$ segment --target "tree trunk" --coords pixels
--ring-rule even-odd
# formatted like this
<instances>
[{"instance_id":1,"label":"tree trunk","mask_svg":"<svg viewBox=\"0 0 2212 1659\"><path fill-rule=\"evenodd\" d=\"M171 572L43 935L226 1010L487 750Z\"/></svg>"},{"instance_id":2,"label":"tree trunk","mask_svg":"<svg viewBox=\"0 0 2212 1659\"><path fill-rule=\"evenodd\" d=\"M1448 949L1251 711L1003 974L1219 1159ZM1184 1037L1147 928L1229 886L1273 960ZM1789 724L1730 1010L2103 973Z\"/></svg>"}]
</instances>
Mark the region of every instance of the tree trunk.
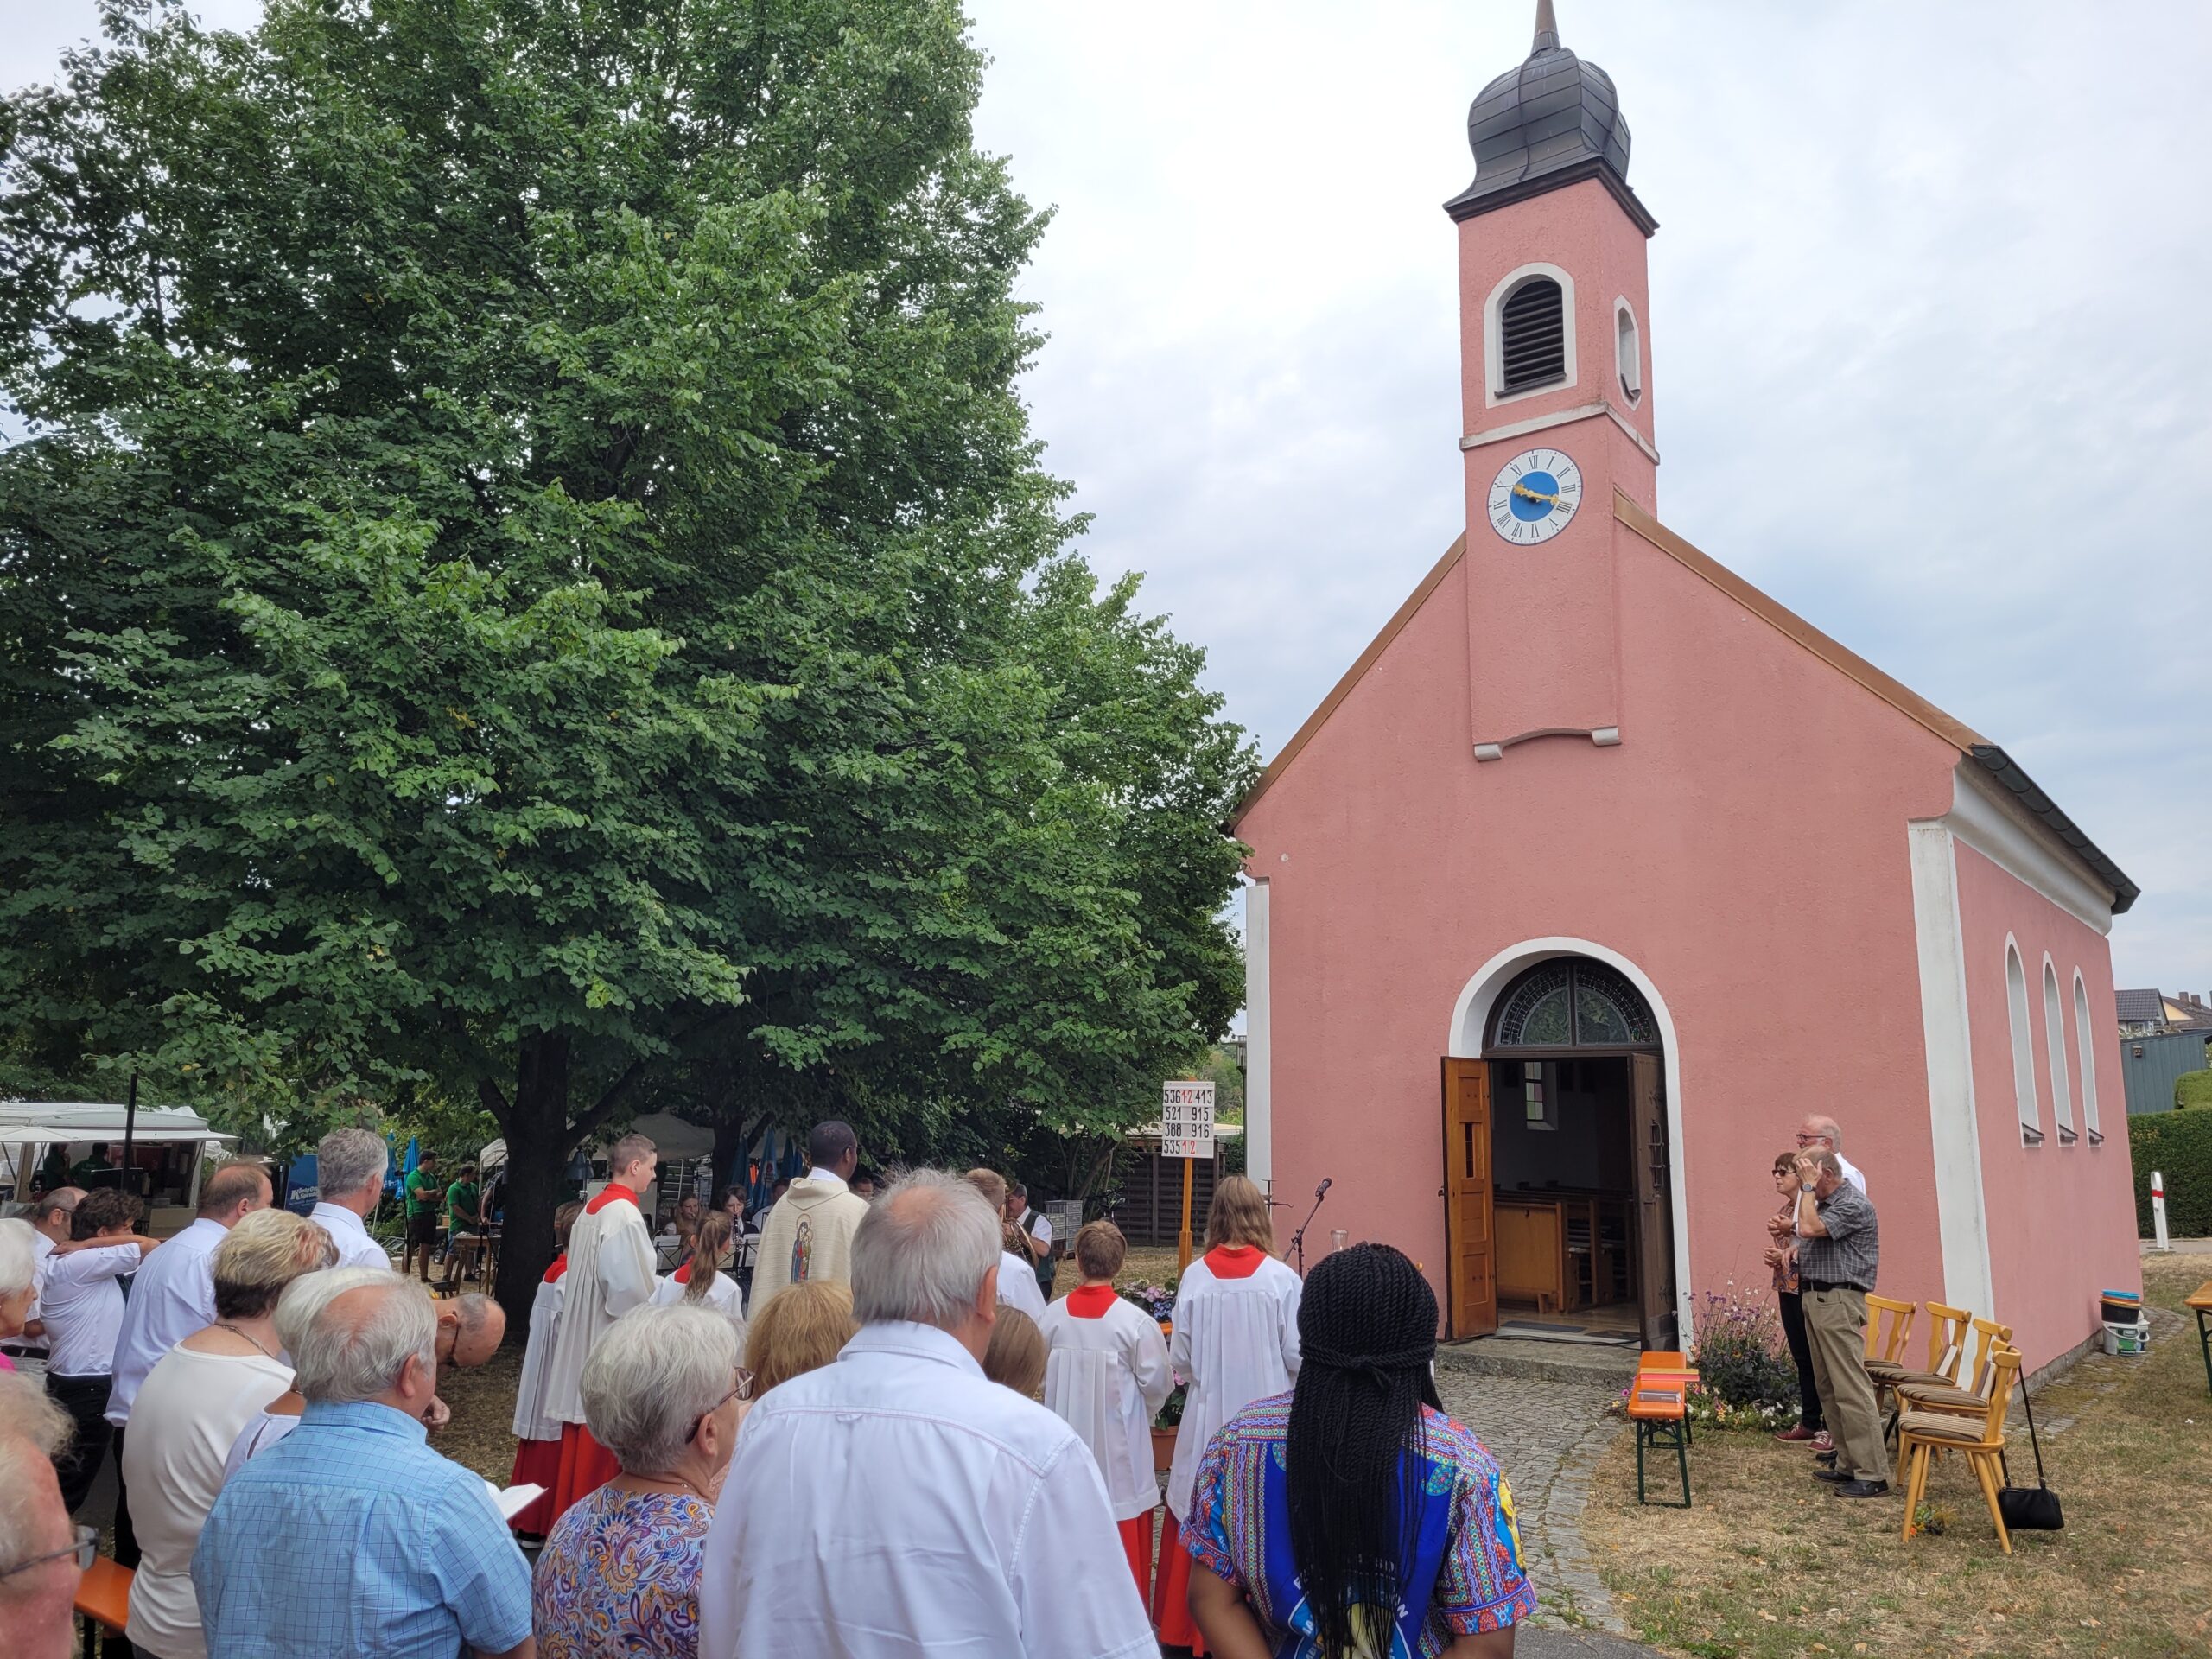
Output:
<instances>
[{"instance_id":1,"label":"tree trunk","mask_svg":"<svg viewBox=\"0 0 2212 1659\"><path fill-rule=\"evenodd\" d=\"M510 1100L493 1106L507 1145L507 1189L502 1243L495 1296L505 1311L512 1331L525 1331L537 1287L555 1255L552 1220L558 1205L575 1196L566 1173L572 1148L569 1124L569 1054L568 1039L557 1033L525 1039L518 1049L515 1089Z\"/></svg>"},{"instance_id":2,"label":"tree trunk","mask_svg":"<svg viewBox=\"0 0 2212 1659\"><path fill-rule=\"evenodd\" d=\"M716 1187L741 1183L741 1173L734 1176L732 1171L746 1155L753 1139L758 1135L762 1120L746 1121L741 1113L734 1111L728 1115L718 1116L713 1122L714 1140L713 1150L714 1181Z\"/></svg>"}]
</instances>

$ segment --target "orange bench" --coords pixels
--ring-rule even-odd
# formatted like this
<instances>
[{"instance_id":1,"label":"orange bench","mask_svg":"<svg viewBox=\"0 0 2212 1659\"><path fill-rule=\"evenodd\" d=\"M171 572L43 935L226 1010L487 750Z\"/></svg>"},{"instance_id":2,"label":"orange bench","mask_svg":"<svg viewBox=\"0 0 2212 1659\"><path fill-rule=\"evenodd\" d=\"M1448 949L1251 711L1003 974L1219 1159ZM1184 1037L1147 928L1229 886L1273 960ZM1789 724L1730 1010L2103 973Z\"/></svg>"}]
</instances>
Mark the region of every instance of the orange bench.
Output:
<instances>
[{"instance_id":1,"label":"orange bench","mask_svg":"<svg viewBox=\"0 0 2212 1659\"><path fill-rule=\"evenodd\" d=\"M88 1657L96 1653L96 1631L102 1630L122 1635L127 1628L130 1592L135 1572L106 1556L97 1556L81 1578L74 1602L74 1610L82 1622L81 1653Z\"/></svg>"},{"instance_id":2,"label":"orange bench","mask_svg":"<svg viewBox=\"0 0 2212 1659\"><path fill-rule=\"evenodd\" d=\"M1682 1496L1679 1503L1662 1500L1665 1507L1691 1507L1691 1488L1686 1458L1690 1430L1687 1408L1688 1395L1697 1381L1697 1373L1679 1352L1647 1352L1640 1358L1638 1372L1630 1389L1626 1409L1636 1433L1639 1504L1647 1503L1645 1448L1671 1446L1676 1452Z\"/></svg>"},{"instance_id":3,"label":"orange bench","mask_svg":"<svg viewBox=\"0 0 2212 1659\"><path fill-rule=\"evenodd\" d=\"M2185 1305L2194 1312L2196 1319L2201 1347L2203 1353L2209 1389L2212 1389L2212 1280L2209 1280L2185 1300Z\"/></svg>"}]
</instances>

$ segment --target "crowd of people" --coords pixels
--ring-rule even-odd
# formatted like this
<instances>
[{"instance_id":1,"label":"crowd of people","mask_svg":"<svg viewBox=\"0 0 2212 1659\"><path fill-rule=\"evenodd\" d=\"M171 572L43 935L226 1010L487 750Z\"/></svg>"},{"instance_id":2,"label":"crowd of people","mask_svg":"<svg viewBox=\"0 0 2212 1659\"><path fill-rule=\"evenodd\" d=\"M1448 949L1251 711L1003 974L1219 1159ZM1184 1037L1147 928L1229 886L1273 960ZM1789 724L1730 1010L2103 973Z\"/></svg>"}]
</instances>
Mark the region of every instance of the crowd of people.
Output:
<instances>
[{"instance_id":1,"label":"crowd of people","mask_svg":"<svg viewBox=\"0 0 2212 1659\"><path fill-rule=\"evenodd\" d=\"M1769 1222L1764 1259L1771 1270L1784 1336L1798 1376L1800 1421L1776 1438L1814 1450L1816 1478L1830 1484L1836 1496L1856 1499L1885 1497L1891 1491L1886 1444L1873 1385L1863 1363L1867 1294L1876 1288L1879 1250L1878 1216L1866 1193L1866 1177L1841 1154L1842 1128L1833 1117L1814 1115L1800 1124L1795 1150L1777 1154L1772 1168L1780 1207Z\"/></svg>"},{"instance_id":2,"label":"crowd of people","mask_svg":"<svg viewBox=\"0 0 2212 1659\"><path fill-rule=\"evenodd\" d=\"M1336 1252L1302 1280L1276 1256L1266 1198L1242 1177L1222 1181L1166 1330L1114 1287L1128 1247L1113 1223L1096 1220L1059 1242L1022 1188L992 1171L912 1170L864 1195L854 1132L833 1121L809 1138L810 1165L763 1217L749 1299L730 1271L741 1217L722 1202L677 1209L683 1260L662 1277L640 1200L656 1181L658 1151L637 1135L610 1147L607 1186L556 1217L557 1255L533 1304L514 1414L516 1484L545 1490L510 1517L496 1489L435 1449L442 1372L486 1360L504 1334L499 1307L480 1296L435 1300L414 1277L415 1230L400 1270L363 1229L389 1154L368 1131L337 1130L320 1147L322 1200L308 1217L270 1209L266 1174L244 1163L214 1172L193 1226L163 1243L143 1236L123 1193L60 1194L29 1221L0 1222L0 1338L44 1335L45 1387L0 1374L0 1620L29 1659L69 1652L69 1600L97 1537L71 1522L90 1460L118 1440L118 1555L130 1537L130 1641L151 1656L663 1655L1154 1655L1163 1643L1236 1658L1300 1651L1510 1654L1516 1624L1534 1609L1503 1478L1471 1433L1442 1414L1433 1377L1437 1303L1414 1263L1381 1244ZM1178 1383L1185 1393L1162 1516L1150 1424ZM1077 1282L1048 1302L1063 1254Z\"/></svg>"}]
</instances>

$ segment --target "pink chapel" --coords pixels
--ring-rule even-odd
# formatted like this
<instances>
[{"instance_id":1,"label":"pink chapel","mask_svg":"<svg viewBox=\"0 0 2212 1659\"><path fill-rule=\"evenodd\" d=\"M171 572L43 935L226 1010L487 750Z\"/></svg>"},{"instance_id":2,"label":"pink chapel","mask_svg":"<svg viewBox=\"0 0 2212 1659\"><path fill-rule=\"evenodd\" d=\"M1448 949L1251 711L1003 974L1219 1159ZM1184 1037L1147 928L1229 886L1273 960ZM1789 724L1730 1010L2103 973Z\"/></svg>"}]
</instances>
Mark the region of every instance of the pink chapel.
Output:
<instances>
[{"instance_id":1,"label":"pink chapel","mask_svg":"<svg viewBox=\"0 0 2212 1659\"><path fill-rule=\"evenodd\" d=\"M1267 770L1234 823L1249 859L1247 1159L1295 1221L1324 1178L1333 1182L1317 1230L1395 1243L1425 1265L1455 1338L1550 1323L1676 1347L1708 1293L1763 1294L1772 1163L1808 1113L1834 1116L1880 1216L1880 1294L1965 1308L2006 1325L2032 1370L2097 1333L2100 1290L2140 1287L2107 932L2139 889L2008 754L1763 594L1661 522L1646 251L1656 222L1628 183L1629 136L1611 79L1563 46L1546 0L1529 58L1483 90L1469 116L1475 181L1446 206L1459 235L1467 527Z\"/></svg>"}]
</instances>

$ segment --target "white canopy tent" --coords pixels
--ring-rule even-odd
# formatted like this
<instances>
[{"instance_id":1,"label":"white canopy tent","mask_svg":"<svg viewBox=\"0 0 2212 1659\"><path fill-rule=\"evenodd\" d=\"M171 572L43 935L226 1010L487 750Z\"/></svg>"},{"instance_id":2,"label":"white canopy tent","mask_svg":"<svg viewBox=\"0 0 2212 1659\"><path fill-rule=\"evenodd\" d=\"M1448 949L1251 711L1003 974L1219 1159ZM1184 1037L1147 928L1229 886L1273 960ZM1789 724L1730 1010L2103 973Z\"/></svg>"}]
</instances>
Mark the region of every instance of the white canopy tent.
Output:
<instances>
[{"instance_id":1,"label":"white canopy tent","mask_svg":"<svg viewBox=\"0 0 2212 1659\"><path fill-rule=\"evenodd\" d=\"M130 1109L121 1103L0 1101L0 1147L8 1150L0 1161L0 1185L19 1198L27 1192L29 1176L48 1147L72 1147L122 1144ZM129 1132L134 1145L189 1147L194 1149L186 1196L187 1207L196 1202L204 1153L210 1148L219 1150L237 1137L213 1130L203 1117L188 1109L140 1106Z\"/></svg>"}]
</instances>

